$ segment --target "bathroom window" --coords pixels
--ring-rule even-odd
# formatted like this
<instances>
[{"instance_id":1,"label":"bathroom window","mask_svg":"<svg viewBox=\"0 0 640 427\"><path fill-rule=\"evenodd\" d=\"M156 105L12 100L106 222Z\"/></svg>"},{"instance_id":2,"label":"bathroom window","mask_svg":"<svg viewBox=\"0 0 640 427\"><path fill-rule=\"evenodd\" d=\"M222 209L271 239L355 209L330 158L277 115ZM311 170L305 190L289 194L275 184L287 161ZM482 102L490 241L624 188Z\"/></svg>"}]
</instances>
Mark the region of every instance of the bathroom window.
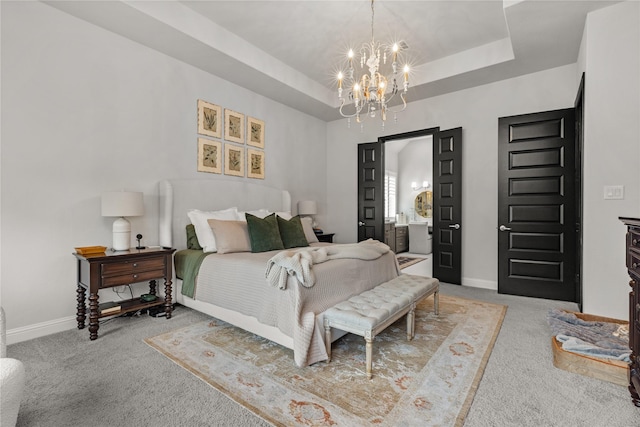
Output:
<instances>
[{"instance_id":1,"label":"bathroom window","mask_svg":"<svg viewBox=\"0 0 640 427\"><path fill-rule=\"evenodd\" d=\"M397 175L396 173L391 171L385 170L384 190L385 210L385 218L388 220L394 220L396 215L397 203L396 199L397 197L396 189Z\"/></svg>"}]
</instances>

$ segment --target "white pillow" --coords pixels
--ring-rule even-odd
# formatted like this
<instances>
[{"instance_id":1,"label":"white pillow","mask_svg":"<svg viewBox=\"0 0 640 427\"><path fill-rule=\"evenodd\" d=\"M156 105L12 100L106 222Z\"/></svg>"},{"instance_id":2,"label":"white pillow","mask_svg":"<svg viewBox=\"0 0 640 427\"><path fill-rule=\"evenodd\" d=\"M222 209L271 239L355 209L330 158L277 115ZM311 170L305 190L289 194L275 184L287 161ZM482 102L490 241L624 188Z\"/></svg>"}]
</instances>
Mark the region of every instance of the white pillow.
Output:
<instances>
[{"instance_id":1,"label":"white pillow","mask_svg":"<svg viewBox=\"0 0 640 427\"><path fill-rule=\"evenodd\" d=\"M288 221L289 220L292 218L291 212L276 212L276 215Z\"/></svg>"},{"instance_id":2,"label":"white pillow","mask_svg":"<svg viewBox=\"0 0 640 427\"><path fill-rule=\"evenodd\" d=\"M238 211L237 213L237 217L233 219L235 219L246 222L246 218L245 214L248 213L252 215L262 219L267 216L271 213L266 209L257 209L259 210L245 211Z\"/></svg>"},{"instance_id":3,"label":"white pillow","mask_svg":"<svg viewBox=\"0 0 640 427\"><path fill-rule=\"evenodd\" d=\"M301 221L304 233L308 243L315 243L319 242L319 241L313 230L312 223L312 218L310 217L301 217Z\"/></svg>"},{"instance_id":4,"label":"white pillow","mask_svg":"<svg viewBox=\"0 0 640 427\"><path fill-rule=\"evenodd\" d=\"M204 252L216 252L217 250L214 234L208 222L209 219L228 220L236 220L237 216L237 208L233 207L225 210L217 211L202 211L195 209L189 210L187 214L193 225L199 242Z\"/></svg>"}]
</instances>

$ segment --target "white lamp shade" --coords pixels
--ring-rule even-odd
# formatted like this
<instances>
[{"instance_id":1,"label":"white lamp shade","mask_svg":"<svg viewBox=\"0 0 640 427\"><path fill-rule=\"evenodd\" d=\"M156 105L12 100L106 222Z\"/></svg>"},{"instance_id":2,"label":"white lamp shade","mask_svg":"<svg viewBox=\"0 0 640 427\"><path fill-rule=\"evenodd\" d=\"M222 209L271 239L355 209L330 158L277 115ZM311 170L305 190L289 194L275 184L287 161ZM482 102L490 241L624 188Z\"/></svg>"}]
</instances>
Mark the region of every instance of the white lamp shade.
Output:
<instances>
[{"instance_id":1,"label":"white lamp shade","mask_svg":"<svg viewBox=\"0 0 640 427\"><path fill-rule=\"evenodd\" d=\"M314 215L317 213L317 209L316 202L314 201L299 201L298 204L298 214L303 215Z\"/></svg>"},{"instance_id":2,"label":"white lamp shade","mask_svg":"<svg viewBox=\"0 0 640 427\"><path fill-rule=\"evenodd\" d=\"M128 250L130 246L130 234L131 226L129 221L123 218L127 216L142 216L144 213L143 196L143 192L136 192L117 191L113 192L103 192L101 206L102 216L109 217L121 217L113 222L113 250L118 251Z\"/></svg>"},{"instance_id":3,"label":"white lamp shade","mask_svg":"<svg viewBox=\"0 0 640 427\"><path fill-rule=\"evenodd\" d=\"M143 193L139 192L113 191L115 192L104 192L102 195L102 216L109 217L120 217L141 216L144 214Z\"/></svg>"}]
</instances>

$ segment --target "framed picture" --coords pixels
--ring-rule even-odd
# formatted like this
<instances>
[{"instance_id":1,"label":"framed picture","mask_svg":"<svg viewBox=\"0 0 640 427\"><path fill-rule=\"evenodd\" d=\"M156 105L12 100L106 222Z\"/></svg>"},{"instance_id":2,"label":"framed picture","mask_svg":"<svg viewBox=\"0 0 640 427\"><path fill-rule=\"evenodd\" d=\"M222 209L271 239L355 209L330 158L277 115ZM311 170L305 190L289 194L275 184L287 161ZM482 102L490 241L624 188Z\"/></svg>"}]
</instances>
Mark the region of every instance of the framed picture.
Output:
<instances>
[{"instance_id":1,"label":"framed picture","mask_svg":"<svg viewBox=\"0 0 640 427\"><path fill-rule=\"evenodd\" d=\"M197 170L200 172L204 172L220 174L222 173L222 161L223 157L222 150L222 146L221 142L209 140L204 138L198 138L198 159Z\"/></svg>"},{"instance_id":2,"label":"framed picture","mask_svg":"<svg viewBox=\"0 0 640 427\"><path fill-rule=\"evenodd\" d=\"M227 109L225 109L225 139L229 141L244 144L244 115L240 113Z\"/></svg>"},{"instance_id":3,"label":"framed picture","mask_svg":"<svg viewBox=\"0 0 640 427\"><path fill-rule=\"evenodd\" d=\"M265 155L264 151L247 148L247 178L265 179Z\"/></svg>"},{"instance_id":4,"label":"framed picture","mask_svg":"<svg viewBox=\"0 0 640 427\"><path fill-rule=\"evenodd\" d=\"M198 133L216 138L222 138L222 111L221 107L202 100L197 100L198 114Z\"/></svg>"},{"instance_id":5,"label":"framed picture","mask_svg":"<svg viewBox=\"0 0 640 427\"><path fill-rule=\"evenodd\" d=\"M230 144L225 144L225 150L224 173L228 175L244 177L244 148L235 146Z\"/></svg>"},{"instance_id":6,"label":"framed picture","mask_svg":"<svg viewBox=\"0 0 640 427\"><path fill-rule=\"evenodd\" d=\"M248 117L248 126L247 144L255 147L264 149L264 144L265 126L264 121L252 117Z\"/></svg>"}]
</instances>

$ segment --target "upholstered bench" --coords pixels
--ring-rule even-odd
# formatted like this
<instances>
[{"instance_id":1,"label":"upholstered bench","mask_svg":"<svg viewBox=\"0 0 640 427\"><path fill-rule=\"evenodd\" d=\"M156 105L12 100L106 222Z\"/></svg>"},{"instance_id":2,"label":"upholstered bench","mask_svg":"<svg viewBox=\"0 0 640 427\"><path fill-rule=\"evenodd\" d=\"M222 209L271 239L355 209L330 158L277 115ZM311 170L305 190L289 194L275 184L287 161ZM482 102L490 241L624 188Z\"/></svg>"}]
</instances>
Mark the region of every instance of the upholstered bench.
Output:
<instances>
[{"instance_id":1,"label":"upholstered bench","mask_svg":"<svg viewBox=\"0 0 640 427\"><path fill-rule=\"evenodd\" d=\"M337 304L324 313L325 342L329 363L331 359L331 328L335 328L364 337L366 344L366 365L367 379L372 377L372 358L373 338L405 314L407 315L407 339L411 340L415 333L415 305L425 298L434 295L434 312L438 314L438 305L439 281L433 278L404 274Z\"/></svg>"}]
</instances>

